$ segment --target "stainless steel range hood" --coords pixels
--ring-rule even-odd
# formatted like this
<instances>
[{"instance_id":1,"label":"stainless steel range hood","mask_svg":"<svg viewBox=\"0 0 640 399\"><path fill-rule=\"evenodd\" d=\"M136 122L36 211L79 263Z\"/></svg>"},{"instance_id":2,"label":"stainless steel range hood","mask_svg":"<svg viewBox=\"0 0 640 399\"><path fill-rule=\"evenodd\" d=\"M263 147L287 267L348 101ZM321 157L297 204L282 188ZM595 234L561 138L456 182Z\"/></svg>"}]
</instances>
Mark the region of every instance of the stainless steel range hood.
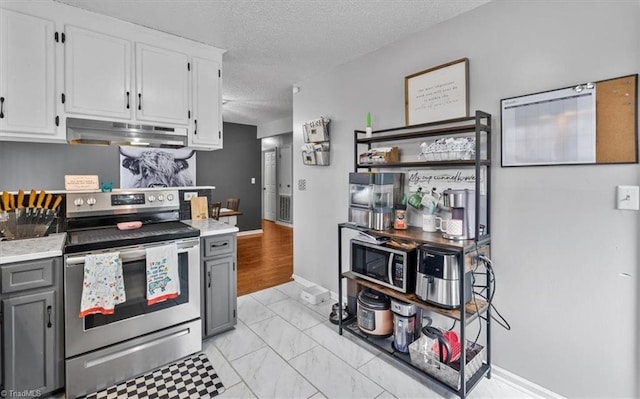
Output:
<instances>
[{"instance_id":1,"label":"stainless steel range hood","mask_svg":"<svg viewBox=\"0 0 640 399\"><path fill-rule=\"evenodd\" d=\"M187 129L138 124L134 124L75 118L67 118L66 122L67 136L67 141L71 144L123 145L131 145L155 147L163 147L178 148L187 146Z\"/></svg>"}]
</instances>

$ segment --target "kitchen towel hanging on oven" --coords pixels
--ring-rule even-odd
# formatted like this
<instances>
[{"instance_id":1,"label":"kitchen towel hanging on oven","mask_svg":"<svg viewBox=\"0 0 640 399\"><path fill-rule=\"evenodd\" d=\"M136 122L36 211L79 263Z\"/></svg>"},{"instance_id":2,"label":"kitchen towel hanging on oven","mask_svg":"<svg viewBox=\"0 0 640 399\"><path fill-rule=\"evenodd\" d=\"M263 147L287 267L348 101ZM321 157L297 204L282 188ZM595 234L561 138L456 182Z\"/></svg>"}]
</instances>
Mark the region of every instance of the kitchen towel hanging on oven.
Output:
<instances>
[{"instance_id":1,"label":"kitchen towel hanging on oven","mask_svg":"<svg viewBox=\"0 0 640 399\"><path fill-rule=\"evenodd\" d=\"M80 310L79 317L82 318L88 315L97 313L104 314L113 314L115 305L125 302L126 298L123 276L122 263L118 252L91 255L87 255L85 259L83 284Z\"/></svg>"},{"instance_id":2,"label":"kitchen towel hanging on oven","mask_svg":"<svg viewBox=\"0 0 640 399\"><path fill-rule=\"evenodd\" d=\"M180 295L180 284L178 268L178 262L177 245L174 243L146 249L146 265L147 287L147 304L152 305L166 300L175 298Z\"/></svg>"}]
</instances>

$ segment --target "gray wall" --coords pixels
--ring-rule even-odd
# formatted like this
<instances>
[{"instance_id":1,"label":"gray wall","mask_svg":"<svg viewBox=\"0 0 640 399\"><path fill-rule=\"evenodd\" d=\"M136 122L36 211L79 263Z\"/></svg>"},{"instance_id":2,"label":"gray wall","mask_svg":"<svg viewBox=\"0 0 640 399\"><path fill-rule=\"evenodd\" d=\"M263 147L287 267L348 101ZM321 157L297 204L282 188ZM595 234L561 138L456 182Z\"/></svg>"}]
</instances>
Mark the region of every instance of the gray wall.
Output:
<instances>
[{"instance_id":1,"label":"gray wall","mask_svg":"<svg viewBox=\"0 0 640 399\"><path fill-rule=\"evenodd\" d=\"M113 181L115 189L120 186L119 152L117 146L103 146L5 142L0 142L0 190L15 191L21 188L26 189L64 190L64 174L79 175L98 175L101 181ZM238 218L238 226L241 231L261 229L261 158L260 141L256 137L256 126L224 123L224 149L215 151L198 151L196 161L196 184L200 186L217 186L212 199L223 201L228 197L241 197L240 209L244 214ZM250 183L250 177L256 177L256 185Z\"/></svg>"},{"instance_id":2,"label":"gray wall","mask_svg":"<svg viewBox=\"0 0 640 399\"><path fill-rule=\"evenodd\" d=\"M230 123L224 123L224 150L207 152L203 151L198 152L196 178L199 185L215 185L216 188L213 193L213 200L224 202L227 197L240 197L240 210L244 214L238 217L238 226L241 231L261 229L262 214L261 209L262 182L261 171L261 141L256 138L257 134L255 126ZM255 184L251 184L251 178L255 178Z\"/></svg>"},{"instance_id":3,"label":"gray wall","mask_svg":"<svg viewBox=\"0 0 640 399\"><path fill-rule=\"evenodd\" d=\"M294 244L294 274L337 292L335 264L337 257L336 223L347 221L348 176L353 164L353 129L363 129L367 112L372 112L374 130L404 125L404 76L466 56L470 61L470 110L480 109L492 113L494 127L492 181L492 257L497 277L496 306L513 326L509 332L493 324L493 360L499 367L568 397L638 397L640 307L638 303L640 212L614 210L616 185L640 183L639 165L564 166L500 168L500 99L640 72L640 1L505 1L497 0L299 84L301 91L294 95L293 130L295 150L302 145L302 123L325 115L331 119L331 165L327 167L307 167L294 155L295 217ZM306 190L298 191L296 181L306 179Z\"/></svg>"}]
</instances>

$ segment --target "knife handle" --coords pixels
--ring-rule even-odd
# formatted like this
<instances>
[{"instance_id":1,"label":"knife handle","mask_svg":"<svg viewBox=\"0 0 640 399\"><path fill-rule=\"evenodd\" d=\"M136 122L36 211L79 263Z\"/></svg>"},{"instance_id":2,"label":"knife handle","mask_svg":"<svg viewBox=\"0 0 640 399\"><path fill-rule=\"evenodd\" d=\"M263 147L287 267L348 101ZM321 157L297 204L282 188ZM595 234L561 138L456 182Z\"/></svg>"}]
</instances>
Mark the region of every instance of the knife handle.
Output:
<instances>
[{"instance_id":1,"label":"knife handle","mask_svg":"<svg viewBox=\"0 0 640 399\"><path fill-rule=\"evenodd\" d=\"M41 190L41 191L38 196L36 207L39 208L43 207L42 206L43 201L45 197L46 192L44 191L46 190Z\"/></svg>"},{"instance_id":2,"label":"knife handle","mask_svg":"<svg viewBox=\"0 0 640 399\"><path fill-rule=\"evenodd\" d=\"M9 193L5 191L3 191L2 196L2 201L5 212L6 211L10 210L10 204L9 197Z\"/></svg>"},{"instance_id":3,"label":"knife handle","mask_svg":"<svg viewBox=\"0 0 640 399\"><path fill-rule=\"evenodd\" d=\"M51 203L53 196L52 194L47 194L46 199L44 204L44 208L48 209Z\"/></svg>"},{"instance_id":4,"label":"knife handle","mask_svg":"<svg viewBox=\"0 0 640 399\"><path fill-rule=\"evenodd\" d=\"M17 208L21 209L24 208L24 204L23 206L24 200L24 190L20 189L18 193L17 204Z\"/></svg>"},{"instance_id":5,"label":"knife handle","mask_svg":"<svg viewBox=\"0 0 640 399\"><path fill-rule=\"evenodd\" d=\"M53 204L52 208L52 211L56 211L62 200L62 196L60 195L59 194Z\"/></svg>"},{"instance_id":6,"label":"knife handle","mask_svg":"<svg viewBox=\"0 0 640 399\"><path fill-rule=\"evenodd\" d=\"M29 195L29 199L28 206L29 208L33 208L35 205L36 195L36 191L33 189L32 188Z\"/></svg>"},{"instance_id":7,"label":"knife handle","mask_svg":"<svg viewBox=\"0 0 640 399\"><path fill-rule=\"evenodd\" d=\"M15 200L13 195L11 194L9 194L9 204L11 209L15 209Z\"/></svg>"}]
</instances>

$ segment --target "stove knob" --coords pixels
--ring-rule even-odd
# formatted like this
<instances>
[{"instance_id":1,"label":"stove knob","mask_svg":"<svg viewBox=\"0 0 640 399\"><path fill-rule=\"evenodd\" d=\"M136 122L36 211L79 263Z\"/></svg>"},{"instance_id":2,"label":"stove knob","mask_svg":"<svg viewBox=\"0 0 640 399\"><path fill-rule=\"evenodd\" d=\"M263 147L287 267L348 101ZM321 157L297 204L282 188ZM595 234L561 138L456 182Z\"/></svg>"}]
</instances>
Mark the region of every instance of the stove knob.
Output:
<instances>
[{"instance_id":1,"label":"stove knob","mask_svg":"<svg viewBox=\"0 0 640 399\"><path fill-rule=\"evenodd\" d=\"M174 196L172 194L168 194L167 196L167 200L169 201L173 201L174 200Z\"/></svg>"},{"instance_id":2,"label":"stove knob","mask_svg":"<svg viewBox=\"0 0 640 399\"><path fill-rule=\"evenodd\" d=\"M74 205L78 206L78 207L83 205L84 203L83 199L82 198L78 198L76 199L75 199L73 203L74 203Z\"/></svg>"},{"instance_id":3,"label":"stove knob","mask_svg":"<svg viewBox=\"0 0 640 399\"><path fill-rule=\"evenodd\" d=\"M158 201L162 202L164 200L164 196L161 194L159 194L157 198L158 200Z\"/></svg>"},{"instance_id":4,"label":"stove knob","mask_svg":"<svg viewBox=\"0 0 640 399\"><path fill-rule=\"evenodd\" d=\"M154 195L150 195L148 198L149 203L150 202L154 202L156 198Z\"/></svg>"},{"instance_id":5,"label":"stove knob","mask_svg":"<svg viewBox=\"0 0 640 399\"><path fill-rule=\"evenodd\" d=\"M87 199L87 203L90 207L91 206L95 205L97 201L96 198L92 197L91 197Z\"/></svg>"}]
</instances>

